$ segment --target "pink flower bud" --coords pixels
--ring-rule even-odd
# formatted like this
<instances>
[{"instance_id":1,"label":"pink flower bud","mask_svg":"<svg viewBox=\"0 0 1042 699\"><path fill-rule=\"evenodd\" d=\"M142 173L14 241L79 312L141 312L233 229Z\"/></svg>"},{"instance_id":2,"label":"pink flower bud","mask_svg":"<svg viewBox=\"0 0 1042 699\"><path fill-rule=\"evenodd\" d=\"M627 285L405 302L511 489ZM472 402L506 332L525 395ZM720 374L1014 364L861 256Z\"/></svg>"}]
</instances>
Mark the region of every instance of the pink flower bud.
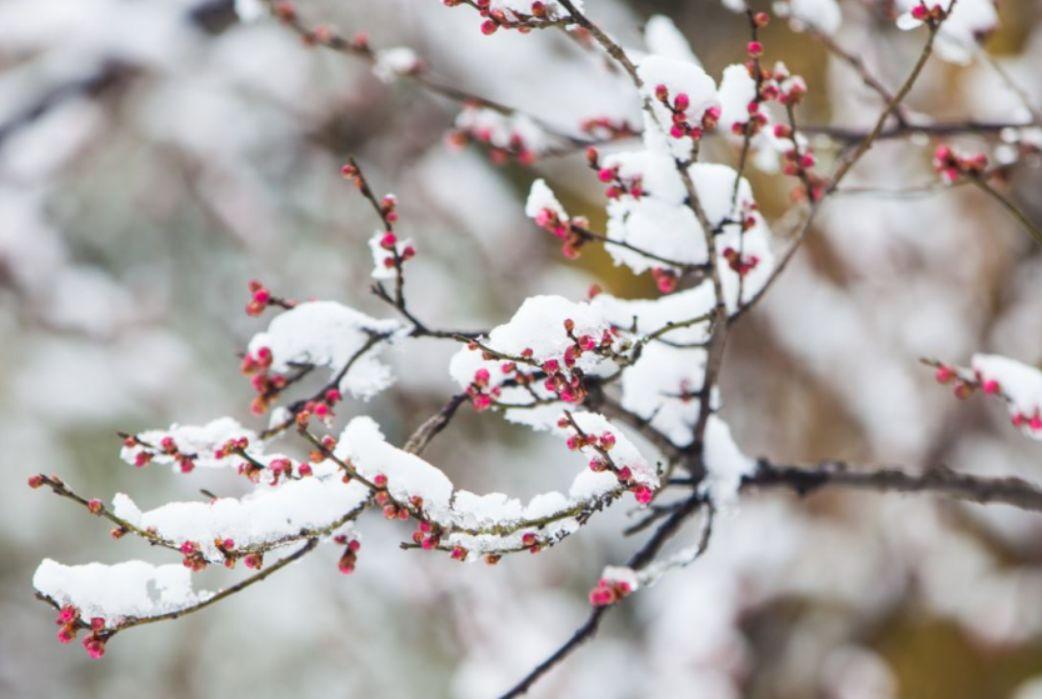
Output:
<instances>
[{"instance_id":1,"label":"pink flower bud","mask_svg":"<svg viewBox=\"0 0 1042 699\"><path fill-rule=\"evenodd\" d=\"M639 504L646 504L650 503L654 495L653 491L647 486L642 484L634 487L631 491Z\"/></svg>"}]
</instances>

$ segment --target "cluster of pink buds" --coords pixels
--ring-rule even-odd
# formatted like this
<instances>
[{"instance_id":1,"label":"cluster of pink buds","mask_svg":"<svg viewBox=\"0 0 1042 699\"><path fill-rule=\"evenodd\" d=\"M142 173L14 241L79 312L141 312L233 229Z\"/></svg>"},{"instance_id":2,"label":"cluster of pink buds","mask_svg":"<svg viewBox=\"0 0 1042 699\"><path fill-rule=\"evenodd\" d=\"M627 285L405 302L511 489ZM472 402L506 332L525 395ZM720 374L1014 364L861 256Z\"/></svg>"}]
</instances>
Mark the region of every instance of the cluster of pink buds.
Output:
<instances>
[{"instance_id":1,"label":"cluster of pink buds","mask_svg":"<svg viewBox=\"0 0 1042 699\"><path fill-rule=\"evenodd\" d=\"M272 351L266 347L260 347L255 354L249 352L245 354L240 365L241 373L250 377L251 385L257 395L256 395L251 403L251 411L255 414L262 414L267 410L275 396L287 385L287 377L281 374L269 370L273 360Z\"/></svg>"},{"instance_id":2,"label":"cluster of pink buds","mask_svg":"<svg viewBox=\"0 0 1042 699\"><path fill-rule=\"evenodd\" d=\"M257 350L256 355L249 353L245 354L240 365L240 371L245 375L250 375L259 372L266 372L271 365L273 358L271 350L266 347L262 347Z\"/></svg>"},{"instance_id":3,"label":"cluster of pink buds","mask_svg":"<svg viewBox=\"0 0 1042 699\"><path fill-rule=\"evenodd\" d=\"M1027 427L1036 432L1042 431L1042 415L1037 407L1032 415L1019 412L1015 414L1011 417L1011 421L1014 426L1020 428Z\"/></svg>"},{"instance_id":4,"label":"cluster of pink buds","mask_svg":"<svg viewBox=\"0 0 1042 699\"><path fill-rule=\"evenodd\" d=\"M103 633L105 626L105 622L104 618L98 617L93 617L90 623L91 633L83 638L82 644L88 655L92 659L100 659L104 656L106 639Z\"/></svg>"},{"instance_id":5,"label":"cluster of pink buds","mask_svg":"<svg viewBox=\"0 0 1042 699\"><path fill-rule=\"evenodd\" d=\"M960 375L956 368L940 363L935 372L935 378L938 383L945 385L954 383L953 391L955 396L961 400L969 398L978 388L987 394L1000 394L1001 390L998 382L993 380L983 381L968 379Z\"/></svg>"},{"instance_id":6,"label":"cluster of pink buds","mask_svg":"<svg viewBox=\"0 0 1042 699\"><path fill-rule=\"evenodd\" d=\"M705 132L715 129L721 114L719 107L713 105L700 114L689 113L691 102L689 96L685 93L681 92L671 96L669 89L665 84L658 84L655 89L655 98L670 111L672 123L669 134L674 138L690 137L695 140L699 140Z\"/></svg>"},{"instance_id":7,"label":"cluster of pink buds","mask_svg":"<svg viewBox=\"0 0 1042 699\"><path fill-rule=\"evenodd\" d=\"M780 80L778 87L778 94L777 99L781 104L794 106L800 103L807 93L807 87L806 83L802 77L798 75L794 75ZM780 64L784 68L783 64Z\"/></svg>"},{"instance_id":8,"label":"cluster of pink buds","mask_svg":"<svg viewBox=\"0 0 1042 699\"><path fill-rule=\"evenodd\" d=\"M74 640L81 623L79 610L74 605L64 605L59 611L56 624L60 627L57 636L60 643L67 644ZM103 634L105 627L105 620L100 617L93 617L90 622L91 633L83 639L82 645L92 659L100 659L105 654L105 638Z\"/></svg>"},{"instance_id":9,"label":"cluster of pink buds","mask_svg":"<svg viewBox=\"0 0 1042 699\"><path fill-rule=\"evenodd\" d=\"M528 33L533 29L548 26L551 12L543 0L532 0L528 13L515 9L511 9L508 14L505 10L491 8L491 0L465 0L468 4L477 8L481 16L486 18L481 25L481 32L486 35L491 35L501 28L506 29L515 29L521 33ZM454 7L462 4L464 0L443 0L443 4L449 7Z\"/></svg>"},{"instance_id":10,"label":"cluster of pink buds","mask_svg":"<svg viewBox=\"0 0 1042 699\"><path fill-rule=\"evenodd\" d=\"M626 582L602 578L594 588L590 591L588 596L590 604L595 607L604 607L609 606L619 601L629 595L632 591L631 586Z\"/></svg>"},{"instance_id":11,"label":"cluster of pink buds","mask_svg":"<svg viewBox=\"0 0 1042 699\"><path fill-rule=\"evenodd\" d=\"M365 182L358 168L353 163L347 163L342 166L340 170L342 177L351 181L358 190L361 191L366 187Z\"/></svg>"},{"instance_id":12,"label":"cluster of pink buds","mask_svg":"<svg viewBox=\"0 0 1042 699\"><path fill-rule=\"evenodd\" d=\"M934 3L930 5L921 0L919 4L913 7L910 12L913 18L920 21L932 24L940 23L947 15L947 11L943 8L941 3Z\"/></svg>"},{"instance_id":13,"label":"cluster of pink buds","mask_svg":"<svg viewBox=\"0 0 1042 699\"><path fill-rule=\"evenodd\" d=\"M379 206L380 213L383 219L389 223L394 223L398 220L397 205L397 198L392 194L386 194L381 200Z\"/></svg>"},{"instance_id":14,"label":"cluster of pink buds","mask_svg":"<svg viewBox=\"0 0 1042 699\"><path fill-rule=\"evenodd\" d=\"M389 253L382 261L384 267L389 269L401 267L399 266L414 257L416 253L415 248L411 245L405 245L401 251L398 250L398 241L397 237L393 231L388 230L383 235L380 240L379 244L381 248Z\"/></svg>"},{"instance_id":15,"label":"cluster of pink buds","mask_svg":"<svg viewBox=\"0 0 1042 699\"><path fill-rule=\"evenodd\" d=\"M327 422L334 414L334 406L343 400L343 393L336 387L330 387L325 390L319 398L314 398L306 401L297 413L295 418L298 426L306 426L312 416Z\"/></svg>"},{"instance_id":16,"label":"cluster of pink buds","mask_svg":"<svg viewBox=\"0 0 1042 699\"><path fill-rule=\"evenodd\" d=\"M260 570L263 566L263 554L259 552L251 552L243 558L244 565L251 570Z\"/></svg>"},{"instance_id":17,"label":"cluster of pink buds","mask_svg":"<svg viewBox=\"0 0 1042 699\"><path fill-rule=\"evenodd\" d=\"M248 287L251 297L249 302L246 307L246 313L251 316L257 316L262 314L267 307L271 304L272 296L269 290L258 280L249 280Z\"/></svg>"},{"instance_id":18,"label":"cluster of pink buds","mask_svg":"<svg viewBox=\"0 0 1042 699\"><path fill-rule=\"evenodd\" d=\"M230 569L235 567L238 557L235 551L235 544L234 539L218 537L214 541L214 546L224 557L224 563L225 567Z\"/></svg>"},{"instance_id":19,"label":"cluster of pink buds","mask_svg":"<svg viewBox=\"0 0 1042 699\"><path fill-rule=\"evenodd\" d=\"M565 350L560 360L556 359L549 359L543 362L541 367L546 376L544 387L557 395L559 399L567 403L580 403L588 395L583 381L583 372L575 365L585 352L593 352L600 355L610 355L617 333L617 329L604 330L599 338L588 334L576 335L574 331L574 321L567 319L563 322L565 330L572 343Z\"/></svg>"},{"instance_id":20,"label":"cluster of pink buds","mask_svg":"<svg viewBox=\"0 0 1042 699\"><path fill-rule=\"evenodd\" d=\"M977 389L987 395L1003 396L1003 392L1000 383L994 379L989 379L976 372L973 379L960 374L956 368L941 363L935 370L935 379L942 384L950 384L954 382L954 395L960 399L968 399ZM1018 428L1027 428L1035 432L1042 431L1042 406L1036 406L1033 412L1018 411L1011 414L1011 423Z\"/></svg>"},{"instance_id":21,"label":"cluster of pink buds","mask_svg":"<svg viewBox=\"0 0 1042 699\"><path fill-rule=\"evenodd\" d=\"M521 544L528 549L530 553L535 554L539 552L546 544L540 541L536 533L534 532L526 532L522 535Z\"/></svg>"},{"instance_id":22,"label":"cluster of pink buds","mask_svg":"<svg viewBox=\"0 0 1042 699\"><path fill-rule=\"evenodd\" d=\"M746 121L736 121L732 124L731 131L736 135L756 135L768 122L767 116L761 109L761 99L754 99L747 104L747 111L749 116ZM774 88L769 84L765 84L760 93L767 92Z\"/></svg>"},{"instance_id":23,"label":"cluster of pink buds","mask_svg":"<svg viewBox=\"0 0 1042 699\"><path fill-rule=\"evenodd\" d=\"M527 143L522 134L516 131L510 133L505 146L493 144L493 131L485 126L476 128L462 128L451 131L447 137L448 144L454 148L462 148L471 142L479 144L487 148L490 160L497 165L504 165L513 160L524 166L529 166L535 163L537 159L537 154Z\"/></svg>"},{"instance_id":24,"label":"cluster of pink buds","mask_svg":"<svg viewBox=\"0 0 1042 699\"><path fill-rule=\"evenodd\" d=\"M598 450L605 452L609 451L615 446L616 438L609 430L600 435L584 434L577 432L567 438L566 444L569 449L574 451L587 447L593 447ZM590 465L591 469L598 472L611 468L606 460L594 459ZM562 429L573 427L571 420L567 417L563 417L558 420L558 427Z\"/></svg>"},{"instance_id":25,"label":"cluster of pink buds","mask_svg":"<svg viewBox=\"0 0 1042 699\"><path fill-rule=\"evenodd\" d=\"M654 491L648 486L644 484L635 484L630 487L630 491L634 496L638 503L642 504L642 505L650 503L654 497Z\"/></svg>"},{"instance_id":26,"label":"cluster of pink buds","mask_svg":"<svg viewBox=\"0 0 1042 699\"><path fill-rule=\"evenodd\" d=\"M947 145L941 145L936 148L933 158L933 167L943 180L950 184L958 180L960 176L976 178L983 175L988 165L988 157L982 153L966 156L958 154Z\"/></svg>"},{"instance_id":27,"label":"cluster of pink buds","mask_svg":"<svg viewBox=\"0 0 1042 699\"><path fill-rule=\"evenodd\" d=\"M165 454L174 458L177 462L182 473L188 473L195 469L195 461L196 455L184 453L180 451L172 437L167 435L160 440L159 448Z\"/></svg>"},{"instance_id":28,"label":"cluster of pink buds","mask_svg":"<svg viewBox=\"0 0 1042 699\"><path fill-rule=\"evenodd\" d=\"M166 435L160 441L158 447L145 443L133 435L126 435L123 440L124 447L130 449L139 448L134 455L134 463L136 467L141 468L152 462L156 455L161 454L172 457L178 464L182 473L188 473L194 470L197 454L181 452L172 436Z\"/></svg>"},{"instance_id":29,"label":"cluster of pink buds","mask_svg":"<svg viewBox=\"0 0 1042 699\"><path fill-rule=\"evenodd\" d=\"M581 253L581 248L588 239L584 232L589 229L589 221L584 217L574 217L570 219L562 220L554 210L547 208L543 208L535 215L535 223L562 240L562 254L568 259L577 259Z\"/></svg>"},{"instance_id":30,"label":"cluster of pink buds","mask_svg":"<svg viewBox=\"0 0 1042 699\"><path fill-rule=\"evenodd\" d=\"M205 557L197 544L191 541L186 541L179 546L179 550L183 556L182 564L194 572L201 571L207 567L208 563Z\"/></svg>"},{"instance_id":31,"label":"cluster of pink buds","mask_svg":"<svg viewBox=\"0 0 1042 699\"><path fill-rule=\"evenodd\" d=\"M409 519L410 515L409 509L405 506L395 501L387 490L388 480L387 476L383 474L377 474L372 481L373 484L377 489L373 496L376 504L382 507L385 518L389 520L397 519L403 521ZM417 500L422 507L422 499L417 498Z\"/></svg>"},{"instance_id":32,"label":"cluster of pink buds","mask_svg":"<svg viewBox=\"0 0 1042 699\"><path fill-rule=\"evenodd\" d=\"M249 445L249 439L244 436L241 437L228 439L218 448L214 452L214 458L218 460L225 458L231 455L238 454L244 451Z\"/></svg>"},{"instance_id":33,"label":"cluster of pink buds","mask_svg":"<svg viewBox=\"0 0 1042 699\"><path fill-rule=\"evenodd\" d=\"M470 396L472 405L476 411L481 412L490 408L494 399L499 397L502 389L498 386L490 387L491 374L486 368L479 368L475 373L470 385L467 387L467 394Z\"/></svg>"},{"instance_id":34,"label":"cluster of pink buds","mask_svg":"<svg viewBox=\"0 0 1042 699\"><path fill-rule=\"evenodd\" d=\"M67 644L75 639L78 629L77 625L79 621L79 610L74 606L70 605L66 605L60 608L56 623L60 627L57 636L60 643Z\"/></svg>"},{"instance_id":35,"label":"cluster of pink buds","mask_svg":"<svg viewBox=\"0 0 1042 699\"><path fill-rule=\"evenodd\" d=\"M238 474L245 477L252 482L257 483L260 481L260 475L265 471L265 467L261 464L251 459L249 459L240 463L237 468Z\"/></svg>"},{"instance_id":36,"label":"cluster of pink buds","mask_svg":"<svg viewBox=\"0 0 1042 699\"><path fill-rule=\"evenodd\" d=\"M581 433L578 429L575 434L570 435L566 441L567 447L574 452L589 447L593 449L598 453L589 460L589 467L593 472L613 471L621 485L626 486L640 504L647 504L654 498L654 491L647 485L634 481L632 470L627 466L615 468L608 454L616 442L616 436L608 430L599 436ZM574 426L568 417L562 417L557 424L562 429L567 429Z\"/></svg>"},{"instance_id":37,"label":"cluster of pink buds","mask_svg":"<svg viewBox=\"0 0 1042 699\"><path fill-rule=\"evenodd\" d=\"M608 185L605 190L605 196L611 199L618 199L625 195L631 196L638 199L645 194L642 184L642 176L638 175L624 178L620 175L620 169L618 165L611 167L603 166L600 161L600 155L596 148L590 146L586 151L586 157L588 166L597 172L599 180Z\"/></svg>"},{"instance_id":38,"label":"cluster of pink buds","mask_svg":"<svg viewBox=\"0 0 1042 699\"><path fill-rule=\"evenodd\" d=\"M672 293L676 290L678 283L678 277L675 271L657 267L653 267L651 273L653 278L659 291L664 294Z\"/></svg>"},{"instance_id":39,"label":"cluster of pink buds","mask_svg":"<svg viewBox=\"0 0 1042 699\"><path fill-rule=\"evenodd\" d=\"M354 572L357 564L357 555L361 545L357 539L349 539L345 534L340 534L333 538L335 543L345 546L344 551L338 562L338 570L344 574L350 574Z\"/></svg>"},{"instance_id":40,"label":"cluster of pink buds","mask_svg":"<svg viewBox=\"0 0 1042 699\"><path fill-rule=\"evenodd\" d=\"M151 463L155 455L149 445L142 443L136 436L128 435L123 438L123 443L125 448L132 449L137 447L141 447L134 455L134 465L138 468L142 468Z\"/></svg>"},{"instance_id":41,"label":"cluster of pink buds","mask_svg":"<svg viewBox=\"0 0 1042 699\"><path fill-rule=\"evenodd\" d=\"M793 198L799 200L808 196L814 201L818 201L824 196L827 185L827 181L812 170L816 163L816 159L808 147L804 147L802 152L794 147L783 154L784 163L782 169L784 174L798 178L806 183L809 188L809 194L804 187L793 191ZM775 134L790 132L789 127L780 124L775 127Z\"/></svg>"},{"instance_id":42,"label":"cluster of pink buds","mask_svg":"<svg viewBox=\"0 0 1042 699\"><path fill-rule=\"evenodd\" d=\"M441 528L435 523L422 519L417 522L417 527L412 536L412 540L424 550L432 550L437 548L441 540Z\"/></svg>"},{"instance_id":43,"label":"cluster of pink buds","mask_svg":"<svg viewBox=\"0 0 1042 699\"><path fill-rule=\"evenodd\" d=\"M744 276L754 269L758 265L760 260L758 256L754 255L743 255L733 248L728 246L722 252L723 257L727 262L729 267L740 276Z\"/></svg>"},{"instance_id":44,"label":"cluster of pink buds","mask_svg":"<svg viewBox=\"0 0 1042 699\"><path fill-rule=\"evenodd\" d=\"M318 446L309 453L309 460L313 463L319 463L325 460L335 449L337 445L337 439L331 435L326 435L321 438Z\"/></svg>"},{"instance_id":45,"label":"cluster of pink buds","mask_svg":"<svg viewBox=\"0 0 1042 699\"><path fill-rule=\"evenodd\" d=\"M272 474L270 482L271 485L276 485L283 476L287 479L293 478L293 462L287 458L277 458L268 463L268 468ZM312 475L312 468L306 463L301 463L298 469L298 476L305 477Z\"/></svg>"}]
</instances>

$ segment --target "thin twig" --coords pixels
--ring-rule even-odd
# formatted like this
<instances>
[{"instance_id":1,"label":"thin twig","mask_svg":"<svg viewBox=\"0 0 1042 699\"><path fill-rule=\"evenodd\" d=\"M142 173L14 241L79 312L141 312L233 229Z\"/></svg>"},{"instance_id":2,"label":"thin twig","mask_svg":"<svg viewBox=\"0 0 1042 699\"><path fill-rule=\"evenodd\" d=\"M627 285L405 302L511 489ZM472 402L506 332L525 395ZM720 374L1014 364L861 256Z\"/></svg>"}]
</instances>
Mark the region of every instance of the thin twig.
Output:
<instances>
[{"instance_id":1,"label":"thin twig","mask_svg":"<svg viewBox=\"0 0 1042 699\"><path fill-rule=\"evenodd\" d=\"M1035 224L1017 207L1004 195L988 183L985 177L981 176L977 177L970 176L969 180L972 184L998 202L1019 222L1038 244L1042 245L1042 230Z\"/></svg>"}]
</instances>

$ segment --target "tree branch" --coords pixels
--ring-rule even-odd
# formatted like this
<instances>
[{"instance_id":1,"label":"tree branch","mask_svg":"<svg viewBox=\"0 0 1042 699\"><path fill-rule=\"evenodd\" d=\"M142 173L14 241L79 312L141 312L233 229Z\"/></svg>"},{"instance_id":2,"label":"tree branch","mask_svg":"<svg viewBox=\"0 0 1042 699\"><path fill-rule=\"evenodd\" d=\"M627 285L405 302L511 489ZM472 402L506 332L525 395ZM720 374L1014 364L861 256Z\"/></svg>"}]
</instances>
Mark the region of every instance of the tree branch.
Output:
<instances>
[{"instance_id":1,"label":"tree branch","mask_svg":"<svg viewBox=\"0 0 1042 699\"><path fill-rule=\"evenodd\" d=\"M830 461L814 467L805 467L775 464L765 460L759 460L756 473L743 479L742 488L780 487L790 489L801 495L805 495L824 487L840 487L881 492L923 493L943 495L956 499L979 504L996 503L1042 513L1042 488L1018 477L982 477L959 473L942 466L932 467L920 474L913 474L898 468L885 468L874 470L853 470L844 462Z\"/></svg>"}]
</instances>

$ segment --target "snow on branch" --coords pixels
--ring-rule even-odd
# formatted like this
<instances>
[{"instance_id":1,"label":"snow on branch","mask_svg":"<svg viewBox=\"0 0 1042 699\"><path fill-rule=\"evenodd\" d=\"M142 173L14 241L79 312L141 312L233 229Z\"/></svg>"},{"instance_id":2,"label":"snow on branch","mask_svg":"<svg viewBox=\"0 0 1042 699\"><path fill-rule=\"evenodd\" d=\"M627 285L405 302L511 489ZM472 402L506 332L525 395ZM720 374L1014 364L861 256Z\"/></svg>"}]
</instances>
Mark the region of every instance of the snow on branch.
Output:
<instances>
[{"instance_id":1,"label":"snow on branch","mask_svg":"<svg viewBox=\"0 0 1042 699\"><path fill-rule=\"evenodd\" d=\"M895 4L898 11L897 25L900 29L911 30L933 21L943 20L939 30L936 46L938 55L944 60L959 64L969 63L973 56L979 43L992 33L998 25L998 12L994 0L897 0Z\"/></svg>"},{"instance_id":2,"label":"snow on branch","mask_svg":"<svg viewBox=\"0 0 1042 699\"><path fill-rule=\"evenodd\" d=\"M242 498L217 498L207 502L172 502L144 512L125 494L117 494L113 500L114 513L139 528L152 532L177 545L190 562L230 563L251 556L246 562L254 568L260 561L255 558L270 550L302 539L329 535L346 524L345 514L353 511L365 502L370 493L360 484L343 484L337 470L325 469L327 473L317 473L312 477L289 480L277 486L259 484L254 491Z\"/></svg>"},{"instance_id":3,"label":"snow on branch","mask_svg":"<svg viewBox=\"0 0 1042 699\"><path fill-rule=\"evenodd\" d=\"M927 364L936 368L935 377L940 384L953 384L955 397L966 399L976 392L1001 398L1006 402L1011 422L1023 435L1036 440L1042 440L1042 373L1039 369L1006 357L996 355L976 354L972 358L970 367L958 367L931 360L922 360Z\"/></svg>"},{"instance_id":4,"label":"snow on branch","mask_svg":"<svg viewBox=\"0 0 1042 699\"><path fill-rule=\"evenodd\" d=\"M119 457L125 462L140 468L149 464L170 465L184 473L191 472L195 467L210 468L226 468L230 462L225 458L228 444L244 444L243 448L255 453L257 437L255 432L243 427L233 418L223 416L202 426L172 425L168 430L149 430L133 435L123 435L124 443Z\"/></svg>"}]
</instances>

